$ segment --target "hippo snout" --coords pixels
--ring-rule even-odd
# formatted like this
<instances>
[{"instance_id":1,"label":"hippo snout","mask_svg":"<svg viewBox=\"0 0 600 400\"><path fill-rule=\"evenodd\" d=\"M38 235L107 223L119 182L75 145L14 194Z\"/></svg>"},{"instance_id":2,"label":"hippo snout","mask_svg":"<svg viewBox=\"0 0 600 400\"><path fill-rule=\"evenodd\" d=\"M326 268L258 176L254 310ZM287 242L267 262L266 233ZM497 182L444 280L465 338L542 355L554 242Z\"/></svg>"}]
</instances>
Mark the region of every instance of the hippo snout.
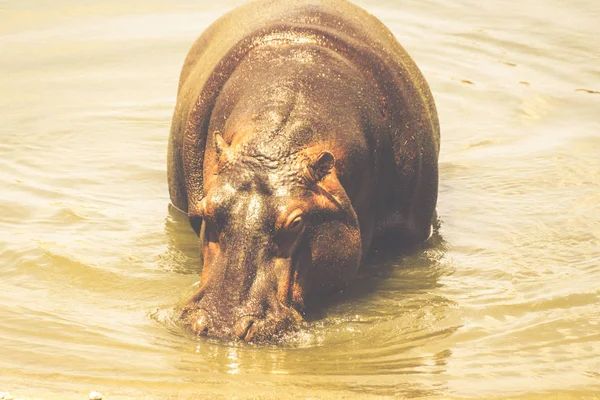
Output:
<instances>
[{"instance_id":1,"label":"hippo snout","mask_svg":"<svg viewBox=\"0 0 600 400\"><path fill-rule=\"evenodd\" d=\"M201 336L234 339L238 338L247 342L256 342L271 341L280 337L289 332L296 330L300 325L303 319L299 312L293 308L280 304L275 307L268 307L261 311L250 314L243 311L244 306L236 312L229 312L225 309L221 311L213 307L207 307L201 302L197 303L191 302L184 309L181 317L183 322L194 335Z\"/></svg>"}]
</instances>

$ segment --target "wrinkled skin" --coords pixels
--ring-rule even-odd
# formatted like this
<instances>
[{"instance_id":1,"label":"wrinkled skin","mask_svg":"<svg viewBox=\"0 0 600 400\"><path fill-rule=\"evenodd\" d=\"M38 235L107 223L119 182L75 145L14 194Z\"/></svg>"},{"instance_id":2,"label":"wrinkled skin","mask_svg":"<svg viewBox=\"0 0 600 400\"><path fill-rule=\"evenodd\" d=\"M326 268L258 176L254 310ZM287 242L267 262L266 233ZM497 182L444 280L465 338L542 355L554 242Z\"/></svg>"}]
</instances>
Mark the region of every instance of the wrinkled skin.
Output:
<instances>
[{"instance_id":1,"label":"wrinkled skin","mask_svg":"<svg viewBox=\"0 0 600 400\"><path fill-rule=\"evenodd\" d=\"M208 28L192 47L182 71L170 138L168 167L170 195L174 205L188 214L191 226L198 234L204 261L199 291L186 304L180 318L187 329L197 334L220 337L237 337L247 341L268 341L298 326L306 302L314 297L342 290L369 252L373 241L382 240L404 247L419 243L429 238L437 195L437 160L439 149L439 126L431 94L418 69L383 25L360 9L344 1L265 1L254 2L231 12Z\"/></svg>"}]
</instances>

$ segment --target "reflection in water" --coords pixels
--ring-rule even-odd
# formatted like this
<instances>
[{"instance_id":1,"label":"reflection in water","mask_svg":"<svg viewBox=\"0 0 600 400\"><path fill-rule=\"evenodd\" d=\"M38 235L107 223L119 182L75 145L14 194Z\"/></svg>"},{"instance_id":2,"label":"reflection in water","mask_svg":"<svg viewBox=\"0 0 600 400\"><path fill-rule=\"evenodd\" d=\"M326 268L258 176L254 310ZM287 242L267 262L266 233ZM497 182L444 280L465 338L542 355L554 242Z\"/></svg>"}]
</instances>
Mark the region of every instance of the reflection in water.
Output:
<instances>
[{"instance_id":1,"label":"reflection in water","mask_svg":"<svg viewBox=\"0 0 600 400\"><path fill-rule=\"evenodd\" d=\"M239 367L240 365L238 361L238 352L236 348L232 347L228 349L228 355L227 357L230 362L227 366L228 370L226 371L229 375L230 374L234 375L240 372Z\"/></svg>"},{"instance_id":2,"label":"reflection in water","mask_svg":"<svg viewBox=\"0 0 600 400\"><path fill-rule=\"evenodd\" d=\"M187 215L178 210L170 204L168 206L168 214L164 222L164 231L167 242L167 248L165 252L161 257L161 266L167 270L183 274L201 274L202 261L198 238L191 228L188 220Z\"/></svg>"}]
</instances>

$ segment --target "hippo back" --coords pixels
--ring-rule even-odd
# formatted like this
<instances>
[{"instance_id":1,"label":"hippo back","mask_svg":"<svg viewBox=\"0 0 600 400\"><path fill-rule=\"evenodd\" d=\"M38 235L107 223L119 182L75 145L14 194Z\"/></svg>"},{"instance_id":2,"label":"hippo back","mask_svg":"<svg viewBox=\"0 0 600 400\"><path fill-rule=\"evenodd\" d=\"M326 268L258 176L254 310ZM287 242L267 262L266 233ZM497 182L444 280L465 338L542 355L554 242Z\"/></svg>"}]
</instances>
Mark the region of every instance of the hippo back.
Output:
<instances>
[{"instance_id":1,"label":"hippo back","mask_svg":"<svg viewBox=\"0 0 600 400\"><path fill-rule=\"evenodd\" d=\"M374 16L344 0L258 0L233 10L216 21L196 40L187 56L180 77L176 108L173 116L168 155L168 176L171 201L179 209L188 213L204 197L202 172L205 147L212 110L221 90L241 60L251 51L259 50L263 46L275 46L279 44L308 43L333 50L358 67L383 96L382 100L390 122L389 131L394 148L399 177L405 177L407 189L416 170L435 165L435 178L437 183L437 157L439 150L439 122L430 90L418 68L390 31ZM419 150L418 154L399 150L408 143Z\"/></svg>"}]
</instances>

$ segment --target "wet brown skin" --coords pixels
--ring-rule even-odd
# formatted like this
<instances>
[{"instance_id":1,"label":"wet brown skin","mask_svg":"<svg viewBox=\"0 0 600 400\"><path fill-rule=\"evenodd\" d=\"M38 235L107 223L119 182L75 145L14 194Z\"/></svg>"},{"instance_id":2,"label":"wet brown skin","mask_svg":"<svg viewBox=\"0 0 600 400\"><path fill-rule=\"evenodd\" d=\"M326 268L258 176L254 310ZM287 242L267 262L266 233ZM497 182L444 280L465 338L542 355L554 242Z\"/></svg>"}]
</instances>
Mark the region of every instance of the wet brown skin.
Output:
<instances>
[{"instance_id":1,"label":"wet brown skin","mask_svg":"<svg viewBox=\"0 0 600 400\"><path fill-rule=\"evenodd\" d=\"M171 202L189 216L190 223L199 236L204 262L199 290L186 305L180 317L185 327L196 334L220 337L238 337L247 341L268 341L299 325L304 304L314 297L343 290L371 248L371 242L382 240L404 247L422 242L429 237L437 196L437 161L439 149L439 124L430 91L417 67L391 34L376 18L347 2L338 0L316 1L269 0L252 2L229 13L208 27L189 52L182 71L169 144L168 171Z\"/></svg>"}]
</instances>

